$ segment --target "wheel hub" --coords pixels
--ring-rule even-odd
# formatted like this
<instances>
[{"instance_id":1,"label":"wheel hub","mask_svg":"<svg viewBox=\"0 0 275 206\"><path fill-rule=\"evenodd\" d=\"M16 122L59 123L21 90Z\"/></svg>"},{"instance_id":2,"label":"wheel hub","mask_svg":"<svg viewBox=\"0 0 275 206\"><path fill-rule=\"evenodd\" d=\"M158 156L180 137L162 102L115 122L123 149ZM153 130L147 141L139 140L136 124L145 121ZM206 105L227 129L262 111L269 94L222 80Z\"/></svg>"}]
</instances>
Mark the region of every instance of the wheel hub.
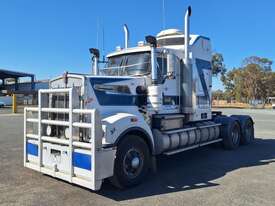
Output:
<instances>
[{"instance_id":1,"label":"wheel hub","mask_svg":"<svg viewBox=\"0 0 275 206\"><path fill-rule=\"evenodd\" d=\"M140 163L140 161L139 157L134 157L131 162L131 166L136 169L136 167L137 169Z\"/></svg>"},{"instance_id":2,"label":"wheel hub","mask_svg":"<svg viewBox=\"0 0 275 206\"><path fill-rule=\"evenodd\" d=\"M142 170L143 164L143 155L137 150L133 148L132 147L126 154L123 161L123 169L126 175L130 178L134 178L139 175L139 174Z\"/></svg>"}]
</instances>

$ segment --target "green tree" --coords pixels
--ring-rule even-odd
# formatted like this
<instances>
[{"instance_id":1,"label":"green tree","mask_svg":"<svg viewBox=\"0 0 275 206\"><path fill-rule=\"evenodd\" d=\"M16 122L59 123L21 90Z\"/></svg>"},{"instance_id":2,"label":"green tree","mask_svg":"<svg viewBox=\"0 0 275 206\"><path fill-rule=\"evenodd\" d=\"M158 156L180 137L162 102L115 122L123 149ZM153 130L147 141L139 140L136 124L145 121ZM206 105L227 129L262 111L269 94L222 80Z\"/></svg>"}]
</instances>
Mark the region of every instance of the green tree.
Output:
<instances>
[{"instance_id":1,"label":"green tree","mask_svg":"<svg viewBox=\"0 0 275 206\"><path fill-rule=\"evenodd\" d=\"M226 100L224 93L222 90L215 90L217 91L213 91L212 94L212 99L215 100Z\"/></svg>"},{"instance_id":2,"label":"green tree","mask_svg":"<svg viewBox=\"0 0 275 206\"><path fill-rule=\"evenodd\" d=\"M269 59L255 56L251 56L244 59L242 63L242 67L238 68L234 68L226 73L222 81L224 85L225 89L225 94L226 94L232 97L236 100L242 102L248 102L252 100L261 100L266 103L267 98L271 96L275 96L275 74L272 70L272 64L273 62Z\"/></svg>"},{"instance_id":3,"label":"green tree","mask_svg":"<svg viewBox=\"0 0 275 206\"><path fill-rule=\"evenodd\" d=\"M265 84L266 78L266 73L264 69L257 64L248 64L243 70L243 89L246 93L247 98L250 100L255 100L260 99L265 100L267 96L266 89L266 82Z\"/></svg>"},{"instance_id":4,"label":"green tree","mask_svg":"<svg viewBox=\"0 0 275 206\"><path fill-rule=\"evenodd\" d=\"M249 65L252 64L258 65L259 67L265 71L272 71L272 65L273 61L267 58L263 57L254 56L250 56L250 57L245 58L242 63L242 67L244 68Z\"/></svg>"},{"instance_id":5,"label":"green tree","mask_svg":"<svg viewBox=\"0 0 275 206\"><path fill-rule=\"evenodd\" d=\"M222 78L226 72L226 67L224 63L224 59L222 54L220 53L213 53L211 62L212 64L212 72L213 76L217 77L220 74Z\"/></svg>"},{"instance_id":6,"label":"green tree","mask_svg":"<svg viewBox=\"0 0 275 206\"><path fill-rule=\"evenodd\" d=\"M233 68L232 70L228 71L222 80L222 81L224 85L227 96L228 96L240 102L244 102L245 100L246 94L244 88L243 90L244 84L244 80L243 82L244 76L244 71L240 68Z\"/></svg>"},{"instance_id":7,"label":"green tree","mask_svg":"<svg viewBox=\"0 0 275 206\"><path fill-rule=\"evenodd\" d=\"M265 80L266 88L266 96L269 97L275 97L275 72L269 72L266 76Z\"/></svg>"}]
</instances>

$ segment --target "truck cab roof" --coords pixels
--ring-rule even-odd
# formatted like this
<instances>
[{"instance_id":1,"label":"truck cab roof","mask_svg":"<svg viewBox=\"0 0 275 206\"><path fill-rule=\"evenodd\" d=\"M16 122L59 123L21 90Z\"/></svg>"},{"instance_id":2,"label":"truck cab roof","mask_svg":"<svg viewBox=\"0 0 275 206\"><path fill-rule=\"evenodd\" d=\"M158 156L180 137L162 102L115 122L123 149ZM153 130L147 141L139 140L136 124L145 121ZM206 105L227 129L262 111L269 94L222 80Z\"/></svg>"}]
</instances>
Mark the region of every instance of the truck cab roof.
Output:
<instances>
[{"instance_id":1,"label":"truck cab roof","mask_svg":"<svg viewBox=\"0 0 275 206\"><path fill-rule=\"evenodd\" d=\"M156 37L158 43L157 48L174 49L180 50L184 50L184 33L181 31L177 29L168 29L162 31L158 33ZM107 55L107 58L127 54L143 52L149 52L151 48L148 44L144 44L142 41L140 45L138 42L138 46L127 48L122 48L118 47L117 50ZM210 42L210 38L201 35L191 34L190 37L190 44L191 46L196 44L198 40L202 39Z\"/></svg>"}]
</instances>

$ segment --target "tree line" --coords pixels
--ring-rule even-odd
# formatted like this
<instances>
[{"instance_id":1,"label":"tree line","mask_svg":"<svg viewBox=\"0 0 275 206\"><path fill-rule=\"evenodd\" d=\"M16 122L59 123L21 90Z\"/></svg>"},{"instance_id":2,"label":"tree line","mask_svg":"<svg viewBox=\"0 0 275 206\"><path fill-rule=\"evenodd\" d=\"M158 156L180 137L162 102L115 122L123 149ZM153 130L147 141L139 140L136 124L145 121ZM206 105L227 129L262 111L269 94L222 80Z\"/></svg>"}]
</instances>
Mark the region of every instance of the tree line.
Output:
<instances>
[{"instance_id":1,"label":"tree line","mask_svg":"<svg viewBox=\"0 0 275 206\"><path fill-rule=\"evenodd\" d=\"M275 96L275 72L272 71L272 65L273 61L267 58L255 56L251 56L244 59L240 67L231 69L227 71L222 54L216 53L212 57L213 75L220 78L224 86L224 91L220 90L213 91L213 99L227 100L230 101L234 100L238 102L247 103L251 103L259 100L263 103L267 102L269 96L270 97Z\"/></svg>"}]
</instances>

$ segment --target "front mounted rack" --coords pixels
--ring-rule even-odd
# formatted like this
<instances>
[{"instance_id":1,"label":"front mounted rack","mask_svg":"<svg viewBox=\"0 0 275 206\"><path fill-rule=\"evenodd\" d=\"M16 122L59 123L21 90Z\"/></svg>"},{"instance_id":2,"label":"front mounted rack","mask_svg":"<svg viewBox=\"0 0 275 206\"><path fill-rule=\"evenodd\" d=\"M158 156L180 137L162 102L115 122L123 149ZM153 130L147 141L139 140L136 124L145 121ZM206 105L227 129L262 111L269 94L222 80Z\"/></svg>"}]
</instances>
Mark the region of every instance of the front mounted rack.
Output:
<instances>
[{"instance_id":1,"label":"front mounted rack","mask_svg":"<svg viewBox=\"0 0 275 206\"><path fill-rule=\"evenodd\" d=\"M113 175L113 170L116 148L102 148L102 142L103 134L101 121L99 113L96 109L78 109L78 96L75 88L67 88L63 89L53 89L39 90L38 103L38 108L33 107L25 108L24 113L24 166L51 176L94 190L99 190L102 184L102 180ZM49 136L45 135L44 129L46 125L55 126L59 126L68 128L67 138L57 136ZM50 97L54 95L64 95L69 98L63 98L64 102L67 99L66 107L54 107ZM80 140L78 132L80 128L88 130L90 139L88 143ZM61 119L49 119L50 114L62 114L68 118ZM79 116L86 115L85 121Z\"/></svg>"}]
</instances>

